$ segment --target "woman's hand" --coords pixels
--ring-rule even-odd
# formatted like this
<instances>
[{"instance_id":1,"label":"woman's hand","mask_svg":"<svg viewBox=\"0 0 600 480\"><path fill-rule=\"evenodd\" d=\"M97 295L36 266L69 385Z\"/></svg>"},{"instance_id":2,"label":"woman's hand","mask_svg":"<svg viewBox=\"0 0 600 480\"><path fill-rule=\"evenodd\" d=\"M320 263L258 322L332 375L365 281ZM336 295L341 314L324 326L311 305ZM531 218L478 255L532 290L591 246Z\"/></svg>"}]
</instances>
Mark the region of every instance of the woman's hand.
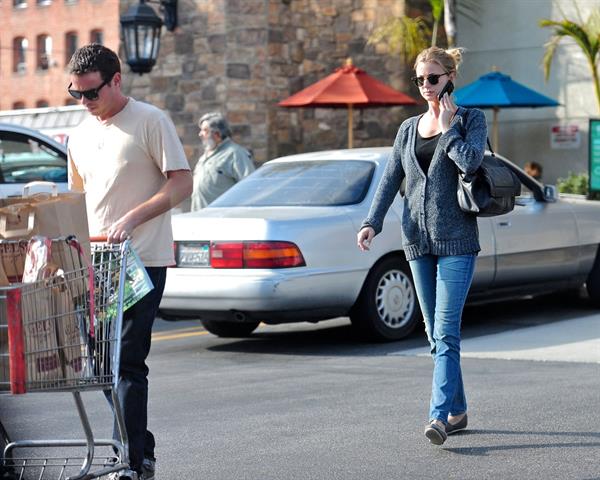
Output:
<instances>
[{"instance_id":1,"label":"woman's hand","mask_svg":"<svg viewBox=\"0 0 600 480\"><path fill-rule=\"evenodd\" d=\"M440 108L440 114L438 118L443 134L448 130L449 130L451 122L457 110L457 107L451 95L445 94L439 102Z\"/></svg>"},{"instance_id":2,"label":"woman's hand","mask_svg":"<svg viewBox=\"0 0 600 480\"><path fill-rule=\"evenodd\" d=\"M370 244L375 235L375 232L373 228L368 226L363 228L358 232L357 236L357 240L358 248L362 251L369 251Z\"/></svg>"}]
</instances>

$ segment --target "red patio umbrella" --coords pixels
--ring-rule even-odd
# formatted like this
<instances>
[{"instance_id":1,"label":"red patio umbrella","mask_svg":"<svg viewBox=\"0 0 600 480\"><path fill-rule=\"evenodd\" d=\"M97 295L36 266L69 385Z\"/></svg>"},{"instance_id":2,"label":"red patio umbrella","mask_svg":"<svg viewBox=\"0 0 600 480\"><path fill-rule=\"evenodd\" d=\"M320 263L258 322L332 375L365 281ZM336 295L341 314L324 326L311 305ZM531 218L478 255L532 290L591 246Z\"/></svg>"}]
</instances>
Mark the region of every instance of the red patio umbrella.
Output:
<instances>
[{"instance_id":1,"label":"red patio umbrella","mask_svg":"<svg viewBox=\"0 0 600 480\"><path fill-rule=\"evenodd\" d=\"M282 101L277 104L283 107L312 107L341 108L348 107L348 145L351 149L353 145L353 108L378 107L396 105L413 105L417 104L416 100L405 94L379 81L362 70L353 65L350 58L343 67L339 67L331 74Z\"/></svg>"}]
</instances>

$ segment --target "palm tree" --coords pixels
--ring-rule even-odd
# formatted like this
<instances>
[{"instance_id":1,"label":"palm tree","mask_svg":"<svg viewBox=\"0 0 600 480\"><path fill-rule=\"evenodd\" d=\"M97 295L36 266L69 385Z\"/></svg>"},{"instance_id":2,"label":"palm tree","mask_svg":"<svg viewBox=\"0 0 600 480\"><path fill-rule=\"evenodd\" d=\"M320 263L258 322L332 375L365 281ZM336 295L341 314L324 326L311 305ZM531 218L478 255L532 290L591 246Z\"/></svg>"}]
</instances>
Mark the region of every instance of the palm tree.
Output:
<instances>
[{"instance_id":1,"label":"palm tree","mask_svg":"<svg viewBox=\"0 0 600 480\"><path fill-rule=\"evenodd\" d=\"M551 65L557 47L561 40L566 37L571 38L582 50L591 70L592 76L598 107L600 113L600 81L598 72L600 65L600 7L597 7L592 10L586 21L583 20L577 4L575 4L578 18L578 22L567 19L565 14L562 12L563 19L559 21L555 21L547 19L540 20L539 25L542 27L549 27L553 29L553 35L545 46L546 48L543 59L543 64L546 81L549 77Z\"/></svg>"},{"instance_id":2,"label":"palm tree","mask_svg":"<svg viewBox=\"0 0 600 480\"><path fill-rule=\"evenodd\" d=\"M374 30L373 34L368 39L368 44L376 44L385 41L390 51L401 54L407 62L411 62L415 59L419 52L426 48L437 44L438 31L440 22L446 9L445 23L451 25L452 31L447 37L449 46L454 46L454 32L455 28L454 21L455 14L460 14L477 23L477 13L479 6L476 0L429 0L433 19L430 26L423 16L415 17L402 16L398 18L393 18Z\"/></svg>"}]
</instances>

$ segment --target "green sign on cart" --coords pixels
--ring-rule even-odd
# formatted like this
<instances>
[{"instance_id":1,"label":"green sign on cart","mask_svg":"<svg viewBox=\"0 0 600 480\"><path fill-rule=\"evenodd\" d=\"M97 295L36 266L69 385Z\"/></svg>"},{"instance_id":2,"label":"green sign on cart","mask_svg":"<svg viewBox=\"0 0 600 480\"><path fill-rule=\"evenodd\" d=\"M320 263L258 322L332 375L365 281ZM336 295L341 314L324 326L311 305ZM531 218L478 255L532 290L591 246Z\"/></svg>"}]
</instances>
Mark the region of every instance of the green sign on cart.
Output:
<instances>
[{"instance_id":1,"label":"green sign on cart","mask_svg":"<svg viewBox=\"0 0 600 480\"><path fill-rule=\"evenodd\" d=\"M589 192L600 192L600 119L590 119L589 130Z\"/></svg>"}]
</instances>

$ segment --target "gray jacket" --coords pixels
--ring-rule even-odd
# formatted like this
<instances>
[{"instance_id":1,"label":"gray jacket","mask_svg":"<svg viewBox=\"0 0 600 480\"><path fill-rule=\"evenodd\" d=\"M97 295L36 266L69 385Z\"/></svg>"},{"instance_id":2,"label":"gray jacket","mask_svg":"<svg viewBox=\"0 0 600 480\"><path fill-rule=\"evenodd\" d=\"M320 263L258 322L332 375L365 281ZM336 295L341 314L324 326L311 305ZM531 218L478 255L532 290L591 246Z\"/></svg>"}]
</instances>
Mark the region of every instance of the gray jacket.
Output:
<instances>
[{"instance_id":1,"label":"gray jacket","mask_svg":"<svg viewBox=\"0 0 600 480\"><path fill-rule=\"evenodd\" d=\"M418 122L422 115L410 118L403 122L397 134L391 156L377 190L367 218L363 221L363 226L371 226L377 234L381 232L385 216L404 179L406 180L402 219L402 242L407 261L428 254L441 256L475 254L480 250L476 216L460 211L457 200L457 183L458 171L474 172L482 162L487 138L486 116L480 110L474 109L469 110L459 107L448 131L441 135L429 168L428 175L424 174L418 163L415 153L415 142Z\"/></svg>"}]
</instances>

